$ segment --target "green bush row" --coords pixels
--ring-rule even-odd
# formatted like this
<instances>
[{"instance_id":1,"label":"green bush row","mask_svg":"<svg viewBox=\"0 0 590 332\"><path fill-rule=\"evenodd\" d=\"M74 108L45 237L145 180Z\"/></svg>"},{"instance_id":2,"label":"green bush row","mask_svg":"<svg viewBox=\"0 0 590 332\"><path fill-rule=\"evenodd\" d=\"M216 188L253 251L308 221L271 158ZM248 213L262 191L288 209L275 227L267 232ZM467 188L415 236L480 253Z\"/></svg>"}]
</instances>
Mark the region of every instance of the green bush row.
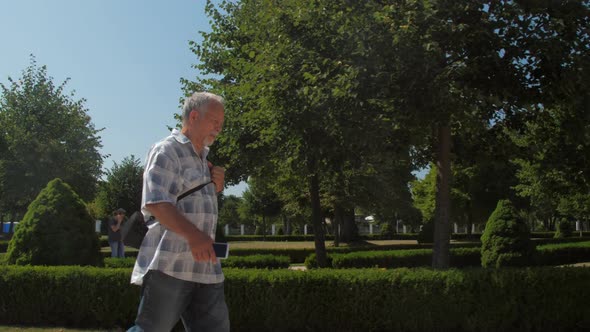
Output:
<instances>
[{"instance_id":1,"label":"green bush row","mask_svg":"<svg viewBox=\"0 0 590 332\"><path fill-rule=\"evenodd\" d=\"M226 259L222 260L222 267L226 268L250 268L271 269L288 268L290 264L290 260L288 256L262 255L255 255L251 256L243 256L229 257ZM108 257L104 259L104 267L109 268L133 268L135 261L135 257L117 258L112 258Z\"/></svg>"},{"instance_id":2,"label":"green bush row","mask_svg":"<svg viewBox=\"0 0 590 332\"><path fill-rule=\"evenodd\" d=\"M268 235L264 237L261 235L235 235L225 236L225 238L228 242L245 241L269 241L273 242L306 241L314 241L314 234L309 234L307 235ZM417 240L418 234L416 233L398 233L391 235L382 235L380 234L364 235L359 236L359 239L364 240ZM479 241L482 234L478 233L467 234L465 233L454 233L450 235L452 240L462 241L466 240L473 241L471 240ZM555 232L531 232L531 238L540 239L544 238L549 239L553 239ZM326 240L334 240L333 235L325 235ZM590 237L590 232L583 232L582 237ZM573 237L579 237L579 232L574 232Z\"/></svg>"},{"instance_id":3,"label":"green bush row","mask_svg":"<svg viewBox=\"0 0 590 332\"><path fill-rule=\"evenodd\" d=\"M288 268L290 264L290 260L288 256L277 256L268 254L270 255L237 256L231 256L224 260L222 260L222 267L227 268L253 268L284 269Z\"/></svg>"},{"instance_id":4,"label":"green bush row","mask_svg":"<svg viewBox=\"0 0 590 332\"><path fill-rule=\"evenodd\" d=\"M329 267L338 268L367 268L372 267L387 268L410 267L426 267L432 265L432 249L412 249L408 250L372 251L362 251L343 254L338 253L330 254L328 259ZM453 267L480 266L480 248L452 248L450 258L452 268ZM309 269L318 268L316 255L312 254L305 259L305 266Z\"/></svg>"},{"instance_id":5,"label":"green bush row","mask_svg":"<svg viewBox=\"0 0 590 332\"><path fill-rule=\"evenodd\" d=\"M432 262L432 249L418 249L414 250L376 251L364 251L348 253L335 253L329 255L329 266L335 268L366 268L371 267L388 268L411 267L422 267L431 266ZM590 241L585 242L555 244L539 246L530 265L562 265L590 261ZM481 266L481 252L480 248L451 248L450 253L450 266L458 268L472 266ZM305 259L305 264L308 269L317 268L317 260L314 253Z\"/></svg>"},{"instance_id":6,"label":"green bush row","mask_svg":"<svg viewBox=\"0 0 590 332\"><path fill-rule=\"evenodd\" d=\"M366 270L322 270L310 271L226 269L226 300L229 308L232 331L478 331L566 331L590 328L590 306L586 305L590 294L587 284L590 279L590 268L548 268L473 269L436 271L428 269ZM139 299L139 287L129 285L130 269L110 269L71 267L30 267L4 266L0 269L0 287L4 295L0 298L0 325L50 325L83 328L98 328L129 327L134 319Z\"/></svg>"},{"instance_id":7,"label":"green bush row","mask_svg":"<svg viewBox=\"0 0 590 332\"><path fill-rule=\"evenodd\" d=\"M315 253L315 249L311 248L232 248L230 245L230 256L241 256L256 255L260 254L265 255L270 255L289 256L291 263L304 263L308 256ZM425 249L432 248L432 244L403 244L399 245L366 245L355 247L327 247L326 249L328 253L346 253L362 251L377 251L396 250L419 249ZM478 247L479 243L454 243L450 245L455 248L464 247Z\"/></svg>"}]
</instances>

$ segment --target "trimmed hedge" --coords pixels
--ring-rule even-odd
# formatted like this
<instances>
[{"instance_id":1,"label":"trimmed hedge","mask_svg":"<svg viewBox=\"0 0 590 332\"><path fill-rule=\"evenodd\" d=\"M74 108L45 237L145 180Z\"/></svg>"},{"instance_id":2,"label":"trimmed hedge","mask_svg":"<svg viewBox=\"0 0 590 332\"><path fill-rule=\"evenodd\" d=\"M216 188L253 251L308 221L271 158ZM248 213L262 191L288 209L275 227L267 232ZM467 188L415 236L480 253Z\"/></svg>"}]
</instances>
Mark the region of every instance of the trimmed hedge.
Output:
<instances>
[{"instance_id":1,"label":"trimmed hedge","mask_svg":"<svg viewBox=\"0 0 590 332\"><path fill-rule=\"evenodd\" d=\"M269 269L288 268L290 264L289 256L261 255L252 255L254 256L234 257L229 257L221 261L222 267L225 268L254 268ZM136 260L134 257L118 258L111 258L109 257L104 259L104 266L107 268L133 268Z\"/></svg>"},{"instance_id":2,"label":"trimmed hedge","mask_svg":"<svg viewBox=\"0 0 590 332\"><path fill-rule=\"evenodd\" d=\"M225 268L251 268L284 269L288 268L290 264L290 260L288 256L262 255L252 255L254 256L233 257L229 257L221 261L222 267Z\"/></svg>"},{"instance_id":3,"label":"trimmed hedge","mask_svg":"<svg viewBox=\"0 0 590 332\"><path fill-rule=\"evenodd\" d=\"M315 249L311 248L294 248L288 249L278 248L274 249L270 248L263 249L255 248L243 248L239 249L230 247L230 256L244 256L261 254L264 255L268 255L289 256L291 263L304 263L308 256L315 253ZM329 254L336 253L347 253L363 251L383 251L417 249L427 249L432 248L432 244L408 244L394 245L372 245L353 247L329 247L326 249ZM451 247L457 248L462 247L479 247L480 244L476 243L459 243L455 244L451 244Z\"/></svg>"},{"instance_id":4,"label":"trimmed hedge","mask_svg":"<svg viewBox=\"0 0 590 332\"><path fill-rule=\"evenodd\" d=\"M365 251L341 254L329 254L329 267L338 268L369 268L373 267L384 268L417 267L429 267L432 263L432 249L420 249L414 250L370 251ZM562 265L590 261L590 241L578 243L567 243L539 246L530 262L530 266L557 265ZM481 253L480 248L451 248L450 265L457 268L466 267L481 266ZM317 268L317 262L314 253L306 259L305 264L308 269Z\"/></svg>"},{"instance_id":5,"label":"trimmed hedge","mask_svg":"<svg viewBox=\"0 0 590 332\"><path fill-rule=\"evenodd\" d=\"M232 331L478 331L563 331L590 328L590 306L586 305L590 292L587 283L590 278L590 268L533 268L475 269L436 271L426 269L366 270L325 270L301 272L285 270L272 271L227 269L225 286ZM139 287L129 286L130 270L71 267L32 267L0 266L0 289L4 290L0 302L0 325L51 325L84 328L112 328L116 326L128 327L132 324L139 300Z\"/></svg>"},{"instance_id":6,"label":"trimmed hedge","mask_svg":"<svg viewBox=\"0 0 590 332\"><path fill-rule=\"evenodd\" d=\"M365 240L418 240L418 233L397 233L392 236L378 234L366 235L360 235L358 239ZM267 235L265 241L274 242L289 242L314 241L314 234L309 235ZM226 237L227 242L249 241L264 241L263 235L231 235ZM474 233L470 234L464 233L454 233L450 235L452 240L461 241L479 241L482 233ZM553 232L531 232L531 239L544 238L553 238L555 233ZM334 239L333 235L325 235L326 240L332 240ZM590 232L583 232L582 237L590 237ZM573 236L579 236L579 232L574 232ZM108 241L106 245L108 247Z\"/></svg>"},{"instance_id":7,"label":"trimmed hedge","mask_svg":"<svg viewBox=\"0 0 590 332\"><path fill-rule=\"evenodd\" d=\"M344 268L368 268L372 267L383 268L416 267L427 267L432 265L432 249L416 249L412 250L373 251L356 252L344 254L335 254L329 255L329 262L331 262L331 267L339 269ZM450 262L452 267L480 266L480 248L452 248L451 253ZM314 253L305 260L305 266L309 269L317 268L317 261Z\"/></svg>"},{"instance_id":8,"label":"trimmed hedge","mask_svg":"<svg viewBox=\"0 0 590 332\"><path fill-rule=\"evenodd\" d=\"M585 242L575 243L566 243L545 245L537 248L537 261L538 265L560 265L571 264L590 261L590 241Z\"/></svg>"},{"instance_id":9,"label":"trimmed hedge","mask_svg":"<svg viewBox=\"0 0 590 332\"><path fill-rule=\"evenodd\" d=\"M134 257L116 258L108 257L103 260L105 269L106 268L127 268L125 269L133 268L135 264L136 258Z\"/></svg>"}]
</instances>

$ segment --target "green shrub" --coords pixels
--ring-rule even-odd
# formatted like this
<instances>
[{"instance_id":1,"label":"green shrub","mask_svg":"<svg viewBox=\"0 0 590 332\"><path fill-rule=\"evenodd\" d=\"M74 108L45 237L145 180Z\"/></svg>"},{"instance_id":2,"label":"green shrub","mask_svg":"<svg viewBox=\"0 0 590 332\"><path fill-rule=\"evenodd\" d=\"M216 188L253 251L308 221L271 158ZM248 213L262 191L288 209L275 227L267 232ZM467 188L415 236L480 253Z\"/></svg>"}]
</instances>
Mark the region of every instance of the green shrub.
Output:
<instances>
[{"instance_id":1,"label":"green shrub","mask_svg":"<svg viewBox=\"0 0 590 332\"><path fill-rule=\"evenodd\" d=\"M487 222L485 230L481 238L482 243L481 262L483 267L520 266L530 264L534 251L534 247L530 239L530 233L524 220L518 216L514 207L508 200L501 200Z\"/></svg>"},{"instance_id":2,"label":"green shrub","mask_svg":"<svg viewBox=\"0 0 590 332\"><path fill-rule=\"evenodd\" d=\"M254 255L252 256L242 256L244 257L237 256L233 257L229 257L221 262L223 268L260 268L275 269L288 268L290 264L290 260L288 256L262 255Z\"/></svg>"},{"instance_id":3,"label":"green shrub","mask_svg":"<svg viewBox=\"0 0 590 332\"><path fill-rule=\"evenodd\" d=\"M317 261L317 257L315 253L314 253L312 254L311 254L305 259L304 264L307 269L315 269L319 268L319 266ZM328 267L333 267L333 257L339 255L337 254L328 254L326 255L327 263Z\"/></svg>"},{"instance_id":4,"label":"green shrub","mask_svg":"<svg viewBox=\"0 0 590 332\"><path fill-rule=\"evenodd\" d=\"M290 264L290 260L288 256L262 255L253 255L251 256L240 256L230 257L221 261L222 267L225 268L254 268L269 269L288 268ZM133 268L136 260L134 257L118 258L111 258L109 257L104 259L104 264L105 268Z\"/></svg>"},{"instance_id":5,"label":"green shrub","mask_svg":"<svg viewBox=\"0 0 590 332\"><path fill-rule=\"evenodd\" d=\"M283 226L279 227L277 231L277 235L281 236L284 235L283 227L281 227Z\"/></svg>"},{"instance_id":6,"label":"green shrub","mask_svg":"<svg viewBox=\"0 0 590 332\"><path fill-rule=\"evenodd\" d=\"M88 213L85 204L71 188L60 179L54 179L48 183L47 187L42 190L34 201L29 206L28 210L10 242L7 254L7 261L12 264L23 265L96 265L102 262L100 252L98 236L95 232L95 222Z\"/></svg>"},{"instance_id":7,"label":"green shrub","mask_svg":"<svg viewBox=\"0 0 590 332\"><path fill-rule=\"evenodd\" d=\"M106 257L108 258L104 258L103 263L105 268L133 268L136 260L136 258L134 257L116 258L110 257Z\"/></svg>"},{"instance_id":8,"label":"green shrub","mask_svg":"<svg viewBox=\"0 0 590 332\"><path fill-rule=\"evenodd\" d=\"M329 266L335 268L372 268L370 267L385 268L416 267L427 267L432 265L432 249L411 249L409 250L371 251L364 251L345 253L334 253L329 256ZM480 248L452 248L450 260L452 267L480 266ZM317 268L317 263L315 254L311 254L305 261L305 266L309 269Z\"/></svg>"},{"instance_id":9,"label":"green shrub","mask_svg":"<svg viewBox=\"0 0 590 332\"><path fill-rule=\"evenodd\" d=\"M400 269L383 271L375 269L327 270L310 271L225 269L225 289L232 331L339 331L343 332L362 331L562 331L584 330L590 326L590 307L586 304L590 293L587 283L590 278L590 269L578 268L566 268L486 269L475 268L462 270ZM108 269L73 267L34 267L0 266L0 289L4 290L0 302L0 325L48 325L111 329L115 326L129 327L134 320L139 300L140 288L129 285L131 269Z\"/></svg>"},{"instance_id":10,"label":"green shrub","mask_svg":"<svg viewBox=\"0 0 590 332\"><path fill-rule=\"evenodd\" d=\"M257 235L262 236L263 234L263 228L260 226L256 226L254 234Z\"/></svg>"},{"instance_id":11,"label":"green shrub","mask_svg":"<svg viewBox=\"0 0 590 332\"><path fill-rule=\"evenodd\" d=\"M383 239L391 239L393 238L395 234L395 230L394 227L392 227L391 223L388 222L383 224L381 229L380 234Z\"/></svg>"},{"instance_id":12,"label":"green shrub","mask_svg":"<svg viewBox=\"0 0 590 332\"><path fill-rule=\"evenodd\" d=\"M427 222L423 224L421 229L419 233L418 234L417 239L418 243L433 243L434 241L434 222L432 221L427 221Z\"/></svg>"},{"instance_id":13,"label":"green shrub","mask_svg":"<svg viewBox=\"0 0 590 332\"><path fill-rule=\"evenodd\" d=\"M590 241L586 241L587 242L553 244L544 245L537 247L536 258L536 265L563 265L584 262L590 262Z\"/></svg>"},{"instance_id":14,"label":"green shrub","mask_svg":"<svg viewBox=\"0 0 590 332\"><path fill-rule=\"evenodd\" d=\"M554 236L554 238L564 238L571 237L573 232L573 228L571 222L565 219L561 219L558 224L558 226Z\"/></svg>"}]
</instances>

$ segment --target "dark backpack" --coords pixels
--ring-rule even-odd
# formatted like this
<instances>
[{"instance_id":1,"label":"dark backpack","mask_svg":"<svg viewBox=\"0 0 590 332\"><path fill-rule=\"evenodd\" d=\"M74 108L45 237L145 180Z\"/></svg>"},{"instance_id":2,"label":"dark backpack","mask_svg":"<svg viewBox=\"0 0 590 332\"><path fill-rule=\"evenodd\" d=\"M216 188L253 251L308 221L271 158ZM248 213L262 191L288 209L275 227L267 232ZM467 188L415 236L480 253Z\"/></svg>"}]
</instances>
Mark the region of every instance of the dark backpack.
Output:
<instances>
[{"instance_id":1,"label":"dark backpack","mask_svg":"<svg viewBox=\"0 0 590 332\"><path fill-rule=\"evenodd\" d=\"M148 230L146 222L144 219L143 214L139 211L135 211L129 218L121 227L121 236L124 244L127 246L139 249L143 240Z\"/></svg>"}]
</instances>

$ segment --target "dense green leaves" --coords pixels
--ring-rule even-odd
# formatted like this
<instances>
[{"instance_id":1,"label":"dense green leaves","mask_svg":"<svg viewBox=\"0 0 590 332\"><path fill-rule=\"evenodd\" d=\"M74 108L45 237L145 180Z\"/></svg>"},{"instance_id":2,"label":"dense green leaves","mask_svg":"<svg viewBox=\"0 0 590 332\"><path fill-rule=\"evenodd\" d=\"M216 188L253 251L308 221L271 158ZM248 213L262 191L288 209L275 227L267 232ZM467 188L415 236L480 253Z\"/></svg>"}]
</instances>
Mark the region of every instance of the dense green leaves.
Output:
<instances>
[{"instance_id":1,"label":"dense green leaves","mask_svg":"<svg viewBox=\"0 0 590 332\"><path fill-rule=\"evenodd\" d=\"M123 208L127 211L127 215L140 210L141 206L143 179L143 173L144 169L139 159L132 155L123 159L120 164L115 161L112 168L106 172L106 181L99 184L99 191L94 202L98 213L97 217L103 218L111 215L113 211L119 208Z\"/></svg>"},{"instance_id":2,"label":"dense green leaves","mask_svg":"<svg viewBox=\"0 0 590 332\"><path fill-rule=\"evenodd\" d=\"M35 200L31 203L23 220L19 225L9 245L6 258L8 263L20 265L96 265L101 264L100 248L97 234L95 232L95 223L88 213L84 203L71 187L60 179L53 179L39 194Z\"/></svg>"},{"instance_id":3,"label":"dense green leaves","mask_svg":"<svg viewBox=\"0 0 590 332\"><path fill-rule=\"evenodd\" d=\"M190 44L200 62L197 66L205 75L194 82L184 81L186 90L209 89L223 94L227 100L226 132L220 137L217 157L229 167L228 177L234 182L252 175L271 179L281 197L287 197L280 188L288 184L292 192L287 208L307 200L315 229L321 227L322 217L360 206L387 221L412 212L407 185L412 179L411 171L433 162L438 170L434 203L430 199L427 218L435 218L436 267L444 267L447 263L450 219L467 224L485 221L498 198L514 196L515 175L519 164L507 164L506 160L518 158L530 163L529 157L523 158L519 149L512 148L505 131L531 137L524 129L526 123L537 124L536 113L548 112L565 100L573 100L564 114L570 115L574 104L582 113L587 109L588 97L574 98L587 92L589 2L458 1L300 1L243 0L237 3L224 1L217 7L210 2L207 7L212 20L212 32L203 34L203 44ZM569 192L559 203L560 210L587 216L584 203L588 201L583 190ZM579 151L578 156L586 152L584 139L560 141ZM576 157L570 171L579 172L585 157ZM536 182L530 176L523 184Z\"/></svg>"},{"instance_id":4,"label":"dense green leaves","mask_svg":"<svg viewBox=\"0 0 590 332\"><path fill-rule=\"evenodd\" d=\"M89 200L95 195L97 178L101 175L102 157L99 152L101 145L99 130L95 129L84 105L85 99L75 100L73 92L68 94L65 91L67 80L60 85L55 85L52 78L47 75L47 70L45 66L38 67L33 57L30 66L23 71L22 77L17 80L9 78L9 85L1 84L0 109L0 177L0 206L4 212L10 212L22 216L26 208L51 179L58 177L69 183L83 200Z\"/></svg>"},{"instance_id":5,"label":"dense green leaves","mask_svg":"<svg viewBox=\"0 0 590 332\"><path fill-rule=\"evenodd\" d=\"M486 228L481 238L482 243L481 254L481 262L483 267L522 266L526 265L531 262L534 249L534 245L530 242L530 232L525 222L518 215L513 205L507 200L500 200L496 208L490 217L486 225Z\"/></svg>"}]
</instances>

